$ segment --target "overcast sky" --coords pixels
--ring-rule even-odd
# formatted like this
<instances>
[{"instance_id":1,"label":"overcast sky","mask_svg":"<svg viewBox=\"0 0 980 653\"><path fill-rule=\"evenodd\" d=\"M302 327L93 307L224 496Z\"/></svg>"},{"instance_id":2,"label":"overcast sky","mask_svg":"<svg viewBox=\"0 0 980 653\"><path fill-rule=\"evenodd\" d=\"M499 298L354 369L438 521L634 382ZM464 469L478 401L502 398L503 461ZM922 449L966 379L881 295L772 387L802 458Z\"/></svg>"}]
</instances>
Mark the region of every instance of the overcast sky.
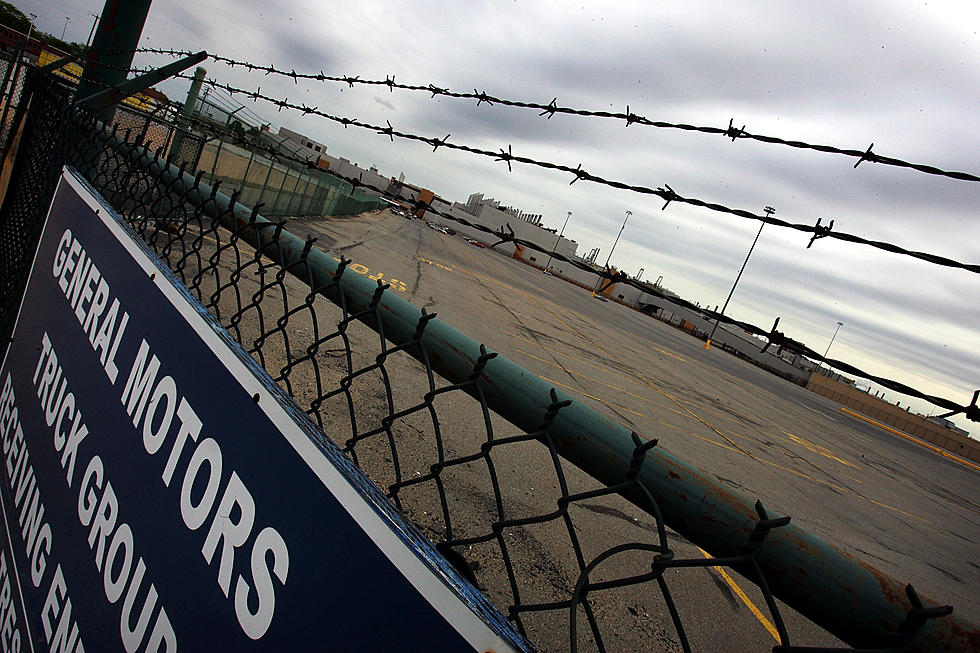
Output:
<instances>
[{"instance_id":1,"label":"overcast sky","mask_svg":"<svg viewBox=\"0 0 980 653\"><path fill-rule=\"evenodd\" d=\"M201 50L288 70L433 85L459 91L478 89L500 97L597 110L631 111L651 119L725 127L731 118L751 132L861 150L873 142L875 153L980 175L980 2L970 1L754 2L373 2L159 0L151 7L141 46ZM208 62L210 78L379 125L387 120L399 130L492 150L512 146L513 153L582 168L607 178L654 188L668 183L680 194L760 213L767 204L789 222L834 221L837 230L980 264L980 185L875 164L779 146L573 116L539 117L532 111L377 88L291 81ZM726 314L767 328L779 315L781 331L822 353L840 320L844 323L829 356L964 404L980 384L980 276L826 238L808 248L804 233L766 226ZM327 143L329 152L429 188L448 200L464 201L474 191L542 216L545 225L558 228L571 210L566 236L578 241L581 256L597 246L604 262L627 210L633 213L610 263L632 275L639 271L689 300L713 307L723 303L759 223L674 203L661 212L661 199L583 182L569 186L570 176L516 164L510 173L503 163L415 143L391 143L385 136L239 98L260 117ZM44 31L67 38L85 43L102 0L13 0ZM886 397L928 414L941 411L887 390ZM177 79L160 86L172 99L182 99L189 83ZM167 58L141 55L136 65L167 63ZM960 417L954 421L976 434L980 428Z\"/></svg>"}]
</instances>

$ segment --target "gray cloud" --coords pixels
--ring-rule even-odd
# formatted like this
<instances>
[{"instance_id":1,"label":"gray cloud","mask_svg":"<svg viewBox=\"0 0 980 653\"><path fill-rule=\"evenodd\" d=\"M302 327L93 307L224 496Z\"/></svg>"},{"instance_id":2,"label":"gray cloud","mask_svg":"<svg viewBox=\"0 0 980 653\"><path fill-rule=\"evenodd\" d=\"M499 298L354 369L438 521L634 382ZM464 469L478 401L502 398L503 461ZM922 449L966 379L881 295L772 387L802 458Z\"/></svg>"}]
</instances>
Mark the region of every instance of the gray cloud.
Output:
<instances>
[{"instance_id":1,"label":"gray cloud","mask_svg":"<svg viewBox=\"0 0 980 653\"><path fill-rule=\"evenodd\" d=\"M752 132L861 149L874 142L877 153L977 173L980 133L974 128L980 108L980 39L975 30L980 11L970 3L891 1L801 3L761 2L734 7L727 2L586 4L370 1L324 6L288 0L258 15L250 3L205 0L154 4L142 41L158 47L201 49L282 69L429 84L539 102L615 111L630 110L653 119L726 127L729 117ZM619 181L655 187L669 182L679 193L757 212L770 203L784 219L807 224L835 219L835 229L977 263L979 185L866 163L857 168L846 158L739 140L568 116L546 120L529 111L410 93L318 83L305 84L208 63L209 77L328 111L431 136L495 151L510 144L516 153L583 168ZM838 318L846 323L832 352L862 368L965 402L980 383L979 276L825 238L806 250L807 235L767 226L729 309L732 315L768 327L778 314L787 332L821 352ZM558 227L569 209L573 214L565 234L577 240L581 253L600 246L602 261L627 208L634 212L612 262L630 272L642 268L688 298L712 305L722 303L759 224L675 203L662 212L660 199L582 182L569 186L570 176L516 164L511 173L503 163L415 143L392 143L385 137L248 100L249 110L327 143L331 152L426 186L453 201L477 191L544 216L545 224ZM59 34L64 17L40 0L16 3L38 14L44 30ZM84 41L88 27L81 17L72 19L69 35ZM186 92L186 80L162 85L173 98ZM72 0L81 8L98 13L102 0ZM162 63L167 59L144 56L140 61Z\"/></svg>"}]
</instances>

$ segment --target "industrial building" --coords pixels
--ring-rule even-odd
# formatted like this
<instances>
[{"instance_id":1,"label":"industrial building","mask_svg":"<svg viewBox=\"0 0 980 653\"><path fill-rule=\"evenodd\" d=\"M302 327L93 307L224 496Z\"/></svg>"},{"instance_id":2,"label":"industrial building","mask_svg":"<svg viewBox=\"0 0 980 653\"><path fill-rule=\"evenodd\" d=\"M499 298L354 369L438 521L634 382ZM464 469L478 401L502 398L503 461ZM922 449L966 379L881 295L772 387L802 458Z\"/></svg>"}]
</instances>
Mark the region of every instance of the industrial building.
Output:
<instances>
[{"instance_id":1,"label":"industrial building","mask_svg":"<svg viewBox=\"0 0 980 653\"><path fill-rule=\"evenodd\" d=\"M279 136L284 137L282 142L293 146L298 154L306 154L308 158L314 161L326 156L327 149L326 145L316 141L305 135L288 129L284 127L280 127L278 131Z\"/></svg>"}]
</instances>

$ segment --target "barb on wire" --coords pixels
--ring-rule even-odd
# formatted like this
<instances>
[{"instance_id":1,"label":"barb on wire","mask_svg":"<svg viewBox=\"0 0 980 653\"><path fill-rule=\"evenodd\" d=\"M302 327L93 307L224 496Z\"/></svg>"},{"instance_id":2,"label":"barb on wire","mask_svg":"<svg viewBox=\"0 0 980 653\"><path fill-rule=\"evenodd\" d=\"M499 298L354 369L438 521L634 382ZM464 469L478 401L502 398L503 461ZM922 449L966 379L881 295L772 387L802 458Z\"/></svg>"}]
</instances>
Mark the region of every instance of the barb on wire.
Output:
<instances>
[{"instance_id":1,"label":"barb on wire","mask_svg":"<svg viewBox=\"0 0 980 653\"><path fill-rule=\"evenodd\" d=\"M537 244L500 231L496 231L442 211L431 205L426 209L447 219L494 236L501 240L493 246L508 242L542 253L587 272L595 274L611 283L623 283L655 297L674 303L705 317L765 338L768 343L763 351L774 343L780 351L783 344L791 344L794 351L812 360L825 363L845 373L862 377L881 386L928 402L949 412L945 416L962 414L971 421L980 422L980 409L976 405L976 395L972 405L961 405L951 400L923 392L897 381L875 375L842 361L827 358L798 341L786 337L775 329L779 319L769 330L719 314L680 298L665 295L659 288L625 275L616 275L579 260L574 260ZM700 200L680 196L668 184L650 192L666 200L663 209L673 200L706 207L814 234L809 245L817 239L827 237L863 244L870 244L895 253L907 254L939 264L980 272L980 266L952 261L933 255L907 251L892 244L866 240L843 232L832 231L833 221L825 227L818 218L816 225L796 225L771 216L757 216L747 211L709 204ZM443 146L493 157L494 161L504 161L510 166L512 161L572 172L575 176L573 183L581 178L616 187L627 187L619 182L611 182L587 173L579 166L575 168L537 161L514 155L509 144L507 151L489 152L432 138L397 132L388 121L386 127L368 125L352 119L330 116L317 110L309 111L342 123L375 130L379 134L419 141L438 147ZM220 130L214 123L192 120L192 126L212 131L241 145L255 147L242 136L230 129ZM355 187L360 186L389 198L398 199L385 189L375 187L358 179L346 177L332 170L323 171ZM309 168L311 161L276 151L271 153L278 159L291 161ZM253 93L208 80L210 86L251 97ZM274 103L282 102L262 95L256 91L260 99ZM303 107L289 107L299 110Z\"/></svg>"},{"instance_id":2,"label":"barb on wire","mask_svg":"<svg viewBox=\"0 0 980 653\"><path fill-rule=\"evenodd\" d=\"M281 99L210 80L205 80L208 85L232 94L262 100L280 108L288 108L322 117L347 127L354 126L393 138L424 143L436 147L443 147L508 163L515 162L573 175L572 184L581 179L618 189L659 197L669 203L673 201L803 232L869 246L892 253L907 256L942 266L961 269L980 274L980 264L965 263L940 255L907 249L889 242L874 240L840 231L830 231L813 225L789 222L782 219L695 198L682 196L673 191L669 185L653 188L645 186L629 184L590 173L583 169L581 164L574 167L512 154L508 146L508 152L487 150L462 144L446 142L442 139L399 131L389 127L384 127L347 117L333 115L323 111L291 103L286 99Z\"/></svg>"},{"instance_id":3,"label":"barb on wire","mask_svg":"<svg viewBox=\"0 0 980 653\"><path fill-rule=\"evenodd\" d=\"M451 144L432 136L417 135L392 129L389 120L387 128L346 117L333 115L302 104L291 104L288 100L261 94L259 89L253 92L238 88L209 79L205 83L214 88L223 90L233 95L240 94L255 101L260 99L277 107L280 112L284 108L294 109L305 114L314 114L340 124L345 127L354 126L388 136L393 141L396 136L400 139L422 142L433 146L434 150L444 147L491 158L496 161L505 160L510 171L512 161L551 170L570 173L573 177L570 185L580 180L585 180L622 190L657 196L665 200L664 209L673 201L795 230L816 235L810 241L807 248L811 247L815 240L826 237L869 246L892 253L907 256L942 266L961 269L980 274L980 264L965 263L940 255L908 249L888 242L870 239L844 232L833 232L821 226L790 222L770 216L757 215L753 212L695 198L679 196L667 184L656 188L629 184L583 171L581 163L576 167L512 155L501 151L495 152L460 144ZM476 95L478 103L497 100L481 92ZM870 149L862 154L875 157L876 162L884 158L869 154ZM731 124L723 133L733 133ZM744 137L743 130L738 130L737 137ZM188 75L179 74L175 76L191 79ZM623 114L623 118L628 120L630 114ZM267 70L257 65L256 69ZM637 118L632 122L643 122Z\"/></svg>"},{"instance_id":4,"label":"barb on wire","mask_svg":"<svg viewBox=\"0 0 980 653\"><path fill-rule=\"evenodd\" d=\"M475 89L472 93L451 91L431 84L426 85L396 84L393 77L383 80L362 80L356 77L342 76L328 76L321 73L302 73L280 70L272 66L260 66L211 53L210 58L217 62L233 66L238 65L293 79L299 78L325 82L368 85L385 85L392 91L396 89L432 93L431 97L443 96L461 99L476 99L478 105L485 103L540 111L539 115L550 118L557 114L624 120L628 124L639 124L655 128L670 129L724 136L733 140L748 139L770 144L845 156L856 159L855 168L864 161L914 170L922 173L965 181L980 182L980 175L964 172L947 170L931 165L911 162L898 158L879 155L871 152L873 144L865 150L838 147L751 133L745 130L745 125L738 129L734 127L732 118L727 128L704 126L655 120L631 113L628 106L625 113L587 110L558 106L555 98L548 104L501 98ZM134 51L173 56L185 56L190 53L176 50L141 48Z\"/></svg>"},{"instance_id":5,"label":"barb on wire","mask_svg":"<svg viewBox=\"0 0 980 653\"><path fill-rule=\"evenodd\" d=\"M951 412L946 415L964 414L970 421L980 422L980 408L976 404L980 391L974 396L972 405L961 405L949 399L925 393L903 383L873 374L840 360L827 358L804 344L788 337L777 329L779 322L778 316L772 327L767 329L720 314L681 298L667 295L659 288L619 272L614 273L577 259L573 259L529 240L518 238L508 224L508 232L493 229L439 209L434 202L424 203L425 210L448 220L485 233L498 239L493 248L505 243L512 243L551 256L556 260L597 275L609 283L623 283L648 294L680 306L705 317L767 339L763 352L774 344L779 352L786 346L812 360L827 364L845 373L867 379L881 386L925 401ZM346 176L328 168L322 172L354 186L363 188L393 200L402 199L387 189L374 186L358 178ZM198 127L214 131L240 145L251 146L243 135L227 127L220 131L215 124L200 122ZM278 152L280 158L308 167L310 160ZM508 148L508 152L500 151L496 158L508 162L515 157ZM677 194L667 185L664 192L669 201ZM817 226L833 237L829 230L832 225L821 226L818 220Z\"/></svg>"}]
</instances>

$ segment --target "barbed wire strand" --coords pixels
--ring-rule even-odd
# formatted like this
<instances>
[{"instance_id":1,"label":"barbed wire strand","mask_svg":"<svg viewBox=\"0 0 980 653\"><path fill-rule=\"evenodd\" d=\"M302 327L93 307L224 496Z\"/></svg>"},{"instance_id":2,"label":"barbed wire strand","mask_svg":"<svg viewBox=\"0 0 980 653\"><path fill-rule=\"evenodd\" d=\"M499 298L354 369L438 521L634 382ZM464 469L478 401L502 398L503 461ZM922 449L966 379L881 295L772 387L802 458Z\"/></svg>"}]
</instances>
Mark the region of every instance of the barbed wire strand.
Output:
<instances>
[{"instance_id":1,"label":"barbed wire strand","mask_svg":"<svg viewBox=\"0 0 980 653\"><path fill-rule=\"evenodd\" d=\"M610 119L624 121L626 126L637 125L725 136L733 141L744 139L843 156L856 159L855 168L863 162L868 162L914 170L927 174L946 177L963 181L980 182L980 176L966 172L946 170L932 165L911 162L873 152L874 143L864 149L844 148L747 132L744 126L736 128L733 117L727 127L704 126L656 120L631 112L628 104L625 112L580 109L557 105L557 96L548 104L529 101L507 99L480 91L466 92L453 91L430 83L425 85L396 83L394 76L381 80L361 79L357 76L334 76L323 73L302 73L278 69L271 65L264 66L209 53L209 58L219 63L288 78L296 82L301 79L314 81L340 83L349 85L382 86L392 90L396 89L430 94L430 98L443 97L477 100L477 104L498 105L538 111L549 119L557 114ZM186 57L191 52L150 48L140 48L134 52Z\"/></svg>"},{"instance_id":2,"label":"barbed wire strand","mask_svg":"<svg viewBox=\"0 0 980 653\"><path fill-rule=\"evenodd\" d=\"M574 176L570 184L583 180L618 189L658 197L664 200L663 211L672 201L811 234L807 250L818 240L827 237L855 244L868 246L895 254L907 256L942 266L980 274L980 264L966 263L941 255L909 249L886 241L874 240L834 229L834 219L824 225L820 216L813 225L789 222L782 219L697 198L680 195L668 183L656 188L631 184L589 173L580 165L573 167L513 154L511 145L496 152L449 141L451 133L442 138L423 136L395 130L389 120L385 127L346 117L333 115L314 107L289 102L287 98L278 98L261 93L260 85L254 92L206 78L203 83L214 89L220 89L232 95L242 95L255 101L261 100L277 107L280 112L284 108L318 116L347 127L353 126L371 131L387 137L424 143L433 147L433 153L441 147L506 162L510 171L512 162L570 174ZM192 76L176 73L175 77L192 80ZM146 72L132 68L130 72ZM252 64L252 69L262 69ZM148 48L140 52L151 52Z\"/></svg>"},{"instance_id":3,"label":"barbed wire strand","mask_svg":"<svg viewBox=\"0 0 980 653\"><path fill-rule=\"evenodd\" d=\"M573 174L572 184L582 180L636 193L656 196L664 200L663 210L673 201L811 234L810 246L818 239L828 237L847 242L869 246L892 253L911 257L945 267L961 269L980 274L980 264L965 263L940 255L908 249L889 242L870 239L844 232L833 230L833 222L823 225L820 217L814 225L794 223L768 215L759 215L746 210L679 194L668 184L655 188L608 179L588 172L579 165L574 167L513 154L511 146L496 152L449 141L451 133L441 138L423 136L395 130L389 120L386 127L346 117L336 116L307 105L291 103L288 98L282 99L263 94L260 87L253 92L210 79L203 82L214 88L219 88L234 95L242 95L255 101L262 100L278 107L295 110L307 115L316 115L347 127L352 126L372 131L380 135L429 144L436 150L441 147L480 156L507 163L509 170L512 163L520 163L545 169ZM187 74L178 76L191 80Z\"/></svg>"},{"instance_id":4,"label":"barbed wire strand","mask_svg":"<svg viewBox=\"0 0 980 653\"><path fill-rule=\"evenodd\" d=\"M568 257L531 241L517 237L508 223L508 231L496 230L440 210L431 203L419 202L415 197L416 209L433 213L443 218L490 235L498 240L489 246L493 248L505 243L512 243L550 256L554 259L599 276L607 282L600 291L612 284L622 283L648 294L690 310L709 320L716 320L722 323L765 338L767 342L762 351L774 345L778 353L785 349L826 364L845 373L866 379L888 389L926 401L949 412L946 416L962 414L971 421L980 422L980 409L977 405L978 395L974 394L972 404L962 405L949 399L926 393L898 381L870 373L846 362L825 357L801 342L788 337L777 328L780 318L776 318L771 329L766 329L699 306L685 299L667 294L657 287L630 277L621 272L597 267L582 260ZM404 202L404 198L365 182L360 178L349 177L332 170L319 168L315 161L285 154L273 147L258 147L245 136L226 127L222 129L210 122L194 118L191 124L229 139L237 145L246 145L261 152L276 161L289 161L312 170L319 170L351 185L354 190L361 188L374 192L393 201Z\"/></svg>"}]
</instances>

